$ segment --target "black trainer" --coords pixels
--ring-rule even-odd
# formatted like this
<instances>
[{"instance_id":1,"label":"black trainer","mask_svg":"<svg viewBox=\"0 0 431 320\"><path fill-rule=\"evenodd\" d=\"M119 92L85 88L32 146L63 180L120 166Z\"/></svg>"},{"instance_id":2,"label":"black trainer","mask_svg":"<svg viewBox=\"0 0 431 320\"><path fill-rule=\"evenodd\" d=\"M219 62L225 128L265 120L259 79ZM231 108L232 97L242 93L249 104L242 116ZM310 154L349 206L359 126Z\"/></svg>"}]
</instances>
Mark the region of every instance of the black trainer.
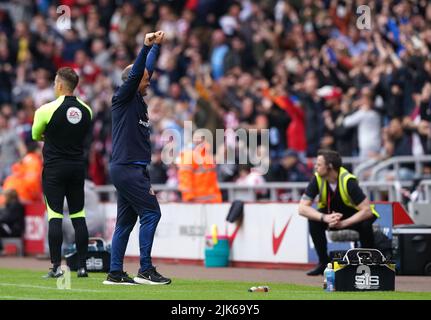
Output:
<instances>
[{"instance_id":1,"label":"black trainer","mask_svg":"<svg viewBox=\"0 0 431 320\"><path fill-rule=\"evenodd\" d=\"M82 277L88 277L88 274L85 268L83 267L81 268L79 268L77 272L77 277L81 278Z\"/></svg>"},{"instance_id":2,"label":"black trainer","mask_svg":"<svg viewBox=\"0 0 431 320\"><path fill-rule=\"evenodd\" d=\"M316 267L315 268L311 270L306 273L308 276L312 276L323 275L324 271L327 266L327 263L318 263Z\"/></svg>"},{"instance_id":3,"label":"black trainer","mask_svg":"<svg viewBox=\"0 0 431 320\"><path fill-rule=\"evenodd\" d=\"M109 273L106 280L102 282L104 283L102 284L109 285L136 285L136 284L132 278L128 276L129 275L125 272L112 272L114 273Z\"/></svg>"},{"instance_id":4,"label":"black trainer","mask_svg":"<svg viewBox=\"0 0 431 320\"><path fill-rule=\"evenodd\" d=\"M135 282L139 284L160 285L167 285L171 283L171 279L167 278L163 276L157 272L155 267L151 267L149 268L143 272L139 271L137 276L134 279Z\"/></svg>"},{"instance_id":5,"label":"black trainer","mask_svg":"<svg viewBox=\"0 0 431 320\"><path fill-rule=\"evenodd\" d=\"M58 278L62 276L63 276L63 272L60 267L52 267L54 268L50 268L50 270L47 274L42 277L44 278Z\"/></svg>"}]
</instances>

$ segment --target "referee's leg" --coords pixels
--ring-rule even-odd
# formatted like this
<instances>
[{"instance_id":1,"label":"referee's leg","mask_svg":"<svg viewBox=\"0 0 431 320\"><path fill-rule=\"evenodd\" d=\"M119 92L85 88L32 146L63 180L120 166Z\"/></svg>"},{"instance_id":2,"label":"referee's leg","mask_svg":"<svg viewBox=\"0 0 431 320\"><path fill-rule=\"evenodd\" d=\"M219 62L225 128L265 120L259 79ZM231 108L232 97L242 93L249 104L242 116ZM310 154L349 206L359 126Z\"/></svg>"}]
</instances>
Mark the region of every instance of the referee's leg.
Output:
<instances>
[{"instance_id":1,"label":"referee's leg","mask_svg":"<svg viewBox=\"0 0 431 320\"><path fill-rule=\"evenodd\" d=\"M65 194L64 178L63 180L61 170L54 168L44 168L42 175L42 183L44 195L48 216L49 226L48 235L48 239L51 261L53 265L54 271L61 265L61 248L63 240L62 226L63 212L63 205Z\"/></svg>"},{"instance_id":2,"label":"referee's leg","mask_svg":"<svg viewBox=\"0 0 431 320\"><path fill-rule=\"evenodd\" d=\"M69 213L75 232L75 240L78 256L78 268L86 268L86 259L88 248L88 242L89 236L85 218L84 199L85 198L84 191L85 170L84 166L77 165L68 167L69 175L66 187L66 198L68 203Z\"/></svg>"}]
</instances>

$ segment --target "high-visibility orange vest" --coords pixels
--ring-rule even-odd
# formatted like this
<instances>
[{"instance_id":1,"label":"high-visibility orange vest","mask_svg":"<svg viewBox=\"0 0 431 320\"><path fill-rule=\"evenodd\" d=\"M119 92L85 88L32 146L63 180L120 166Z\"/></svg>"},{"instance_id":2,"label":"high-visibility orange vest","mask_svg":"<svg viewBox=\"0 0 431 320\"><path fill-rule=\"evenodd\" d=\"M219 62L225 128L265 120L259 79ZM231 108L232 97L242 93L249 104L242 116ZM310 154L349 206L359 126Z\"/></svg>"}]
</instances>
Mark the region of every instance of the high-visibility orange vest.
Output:
<instances>
[{"instance_id":1,"label":"high-visibility orange vest","mask_svg":"<svg viewBox=\"0 0 431 320\"><path fill-rule=\"evenodd\" d=\"M24 176L27 192L30 200L34 202L36 201L40 201L43 199L42 192L42 188L41 177L42 173L43 163L42 159L40 155L36 153L27 153L21 161L21 162L24 167L25 176Z\"/></svg>"},{"instance_id":2,"label":"high-visibility orange vest","mask_svg":"<svg viewBox=\"0 0 431 320\"><path fill-rule=\"evenodd\" d=\"M37 153L29 153L20 161L12 165L12 174L6 178L3 184L3 190L14 189L17 191L20 201L27 203L30 202L40 201L42 197L41 172L42 174L42 159Z\"/></svg>"},{"instance_id":3,"label":"high-visibility orange vest","mask_svg":"<svg viewBox=\"0 0 431 320\"><path fill-rule=\"evenodd\" d=\"M20 201L24 202L28 201L29 196L27 190L26 186L24 182L25 173L24 169L25 169L21 162L17 162L12 165L11 169L12 173L5 179L2 187L4 190L8 190L12 189L16 190L17 193L19 197Z\"/></svg>"},{"instance_id":4,"label":"high-visibility orange vest","mask_svg":"<svg viewBox=\"0 0 431 320\"><path fill-rule=\"evenodd\" d=\"M178 187L181 192L183 201L186 202L211 203L218 203L222 202L222 198L217 179L216 166L212 155L205 152L206 148L201 145L191 150L186 150L182 151L177 162L178 168Z\"/></svg>"}]
</instances>

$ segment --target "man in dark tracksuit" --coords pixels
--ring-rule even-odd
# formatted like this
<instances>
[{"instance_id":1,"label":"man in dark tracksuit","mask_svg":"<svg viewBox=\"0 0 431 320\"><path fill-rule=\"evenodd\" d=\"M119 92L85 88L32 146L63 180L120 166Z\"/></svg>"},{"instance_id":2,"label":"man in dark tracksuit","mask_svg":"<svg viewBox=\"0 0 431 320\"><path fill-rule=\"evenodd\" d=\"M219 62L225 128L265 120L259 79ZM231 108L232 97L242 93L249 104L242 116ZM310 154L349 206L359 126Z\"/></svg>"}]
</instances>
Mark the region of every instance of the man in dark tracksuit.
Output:
<instances>
[{"instance_id":1,"label":"man in dark tracksuit","mask_svg":"<svg viewBox=\"0 0 431 320\"><path fill-rule=\"evenodd\" d=\"M316 169L315 176L310 182L303 195L299 205L299 214L309 219L309 229L319 260L319 262L316 268L306 274L312 276L323 274L325 267L330 260L327 253L327 241L325 232L328 228L333 229L352 229L358 231L360 239L361 246L365 248L374 248L374 240L372 224L379 215L359 186L356 177L343 168L341 158L337 152L329 150L319 150L315 168ZM320 196L317 206L317 211L311 206L316 196Z\"/></svg>"},{"instance_id":2,"label":"man in dark tracksuit","mask_svg":"<svg viewBox=\"0 0 431 320\"><path fill-rule=\"evenodd\" d=\"M80 79L73 69L67 67L59 69L55 78L54 90L58 99L42 106L36 111L32 128L32 138L37 141L44 141L43 151L44 165L42 176L42 183L48 215L49 227L48 238L51 260L53 267L46 277L58 277L63 274L59 267L61 263L61 248L63 240L62 225L64 197L66 197L70 215L75 231L75 237L78 254L78 277L87 277L86 266L86 257L88 246L88 232L85 218L84 201L85 162L83 157L84 151L84 140L91 126L92 116L91 108L72 94Z\"/></svg>"},{"instance_id":3,"label":"man in dark tracksuit","mask_svg":"<svg viewBox=\"0 0 431 320\"><path fill-rule=\"evenodd\" d=\"M110 272L103 284L168 284L172 281L158 273L152 264L151 257L151 251L156 228L161 216L159 205L151 186L147 167L151 160L150 129L147 106L144 99L164 35L162 31L146 34L143 47L133 65L125 68L122 78L124 82L114 95L112 101L112 129L113 149L110 170L111 179L117 190L117 220L112 243ZM139 216L140 225L139 234L140 256L140 268L137 276L132 280L123 269L123 261L130 233L133 229Z\"/></svg>"}]
</instances>

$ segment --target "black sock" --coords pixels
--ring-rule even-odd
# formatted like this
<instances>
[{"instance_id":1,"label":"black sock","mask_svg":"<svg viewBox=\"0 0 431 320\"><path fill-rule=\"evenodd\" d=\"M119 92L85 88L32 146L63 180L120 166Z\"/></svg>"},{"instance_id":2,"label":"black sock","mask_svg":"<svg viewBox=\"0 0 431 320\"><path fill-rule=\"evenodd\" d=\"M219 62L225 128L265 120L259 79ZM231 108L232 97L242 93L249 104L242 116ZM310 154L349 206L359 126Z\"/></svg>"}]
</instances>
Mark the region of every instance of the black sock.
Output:
<instances>
[{"instance_id":1,"label":"black sock","mask_svg":"<svg viewBox=\"0 0 431 320\"><path fill-rule=\"evenodd\" d=\"M57 267L61 265L61 249L63 240L62 225L62 219L56 218L52 218L49 222L48 240L49 244L50 255L54 270L55 271Z\"/></svg>"},{"instance_id":2,"label":"black sock","mask_svg":"<svg viewBox=\"0 0 431 320\"><path fill-rule=\"evenodd\" d=\"M78 257L78 268L86 267L86 259L88 248L88 240L89 238L88 231L86 223L85 218L74 218L73 217L72 222L75 232L75 240L77 249Z\"/></svg>"}]
</instances>

